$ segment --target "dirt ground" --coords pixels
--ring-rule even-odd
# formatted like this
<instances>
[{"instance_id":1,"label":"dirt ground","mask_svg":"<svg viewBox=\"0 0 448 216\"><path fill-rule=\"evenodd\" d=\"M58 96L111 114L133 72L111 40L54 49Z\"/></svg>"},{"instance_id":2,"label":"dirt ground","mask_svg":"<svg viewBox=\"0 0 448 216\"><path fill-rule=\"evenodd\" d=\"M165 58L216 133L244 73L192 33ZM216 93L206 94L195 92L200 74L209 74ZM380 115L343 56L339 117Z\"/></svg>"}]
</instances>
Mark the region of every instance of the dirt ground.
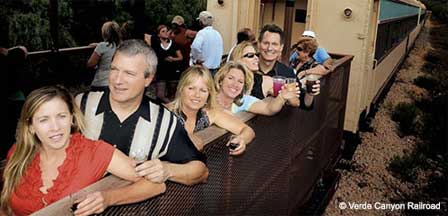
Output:
<instances>
[{"instance_id":1,"label":"dirt ground","mask_svg":"<svg viewBox=\"0 0 448 216\"><path fill-rule=\"evenodd\" d=\"M338 215L401 215L401 210L389 210L375 209L375 205L381 208L381 204L394 204L391 200L395 197L400 197L400 194L409 192L413 190L415 186L411 184L403 182L391 175L391 173L386 169L394 155L401 155L415 147L417 138L413 136L399 137L397 124L391 120L391 109L397 104L401 102L411 102L414 97L424 97L428 95L427 91L413 84L413 79L423 74L421 70L424 63L424 56L431 48L428 36L431 23L427 22L426 27L417 40L414 48L411 52L401 68L393 85L385 98L371 123L372 132L360 132L361 141L354 154L352 161L344 161L349 165L349 169L340 170L341 176L339 187L330 202L324 214L329 216ZM354 203L368 205L372 205L372 210L358 210L352 209L349 205Z\"/></svg>"}]
</instances>

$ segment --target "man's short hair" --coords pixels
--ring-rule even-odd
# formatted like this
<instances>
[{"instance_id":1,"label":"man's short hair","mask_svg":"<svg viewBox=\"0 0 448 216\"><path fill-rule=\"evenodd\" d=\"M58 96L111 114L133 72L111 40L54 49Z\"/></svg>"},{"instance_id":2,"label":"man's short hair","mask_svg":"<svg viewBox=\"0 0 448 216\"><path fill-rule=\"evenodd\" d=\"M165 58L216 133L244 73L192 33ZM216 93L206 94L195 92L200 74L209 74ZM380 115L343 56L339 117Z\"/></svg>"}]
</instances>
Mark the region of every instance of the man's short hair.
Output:
<instances>
[{"instance_id":1,"label":"man's short hair","mask_svg":"<svg viewBox=\"0 0 448 216\"><path fill-rule=\"evenodd\" d=\"M266 24L262 29L259 35L258 41L261 42L264 36L265 31L266 32L277 33L280 35L280 43L283 44L284 42L284 33L282 29L278 26L274 24Z\"/></svg>"},{"instance_id":2,"label":"man's short hair","mask_svg":"<svg viewBox=\"0 0 448 216\"><path fill-rule=\"evenodd\" d=\"M114 56L115 57L117 53L121 53L126 55L129 56L135 56L141 54L145 56L145 60L147 65L145 70L144 73L145 77L149 77L149 74L154 74L156 73L157 63L157 57L155 53L152 48L147 45L143 40L137 39L129 39L131 40L126 40L121 43L117 48L115 53Z\"/></svg>"}]
</instances>

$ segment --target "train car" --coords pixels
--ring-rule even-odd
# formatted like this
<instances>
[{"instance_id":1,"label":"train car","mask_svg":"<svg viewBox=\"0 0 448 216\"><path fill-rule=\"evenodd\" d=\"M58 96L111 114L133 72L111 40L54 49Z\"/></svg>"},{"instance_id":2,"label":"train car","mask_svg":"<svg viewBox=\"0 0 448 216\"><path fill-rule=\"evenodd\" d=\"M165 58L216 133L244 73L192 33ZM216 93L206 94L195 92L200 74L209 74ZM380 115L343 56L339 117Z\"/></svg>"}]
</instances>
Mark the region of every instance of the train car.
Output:
<instances>
[{"instance_id":1,"label":"train car","mask_svg":"<svg viewBox=\"0 0 448 216\"><path fill-rule=\"evenodd\" d=\"M347 104L344 125L344 130L353 133L358 132L360 119L364 119L378 102L386 87L413 45L424 24L426 9L422 3L416 0L341 0L337 1L331 0L264 0L224 1L208 0L207 9L216 15L215 27L223 34L224 46L227 51L235 44L237 31L241 28L248 27L257 31L265 24L274 23L283 28L285 32L284 56L289 55L290 46L296 42L304 30L311 30L315 32L320 46L325 48L331 53L339 53L355 56L351 66Z\"/></svg>"}]
</instances>

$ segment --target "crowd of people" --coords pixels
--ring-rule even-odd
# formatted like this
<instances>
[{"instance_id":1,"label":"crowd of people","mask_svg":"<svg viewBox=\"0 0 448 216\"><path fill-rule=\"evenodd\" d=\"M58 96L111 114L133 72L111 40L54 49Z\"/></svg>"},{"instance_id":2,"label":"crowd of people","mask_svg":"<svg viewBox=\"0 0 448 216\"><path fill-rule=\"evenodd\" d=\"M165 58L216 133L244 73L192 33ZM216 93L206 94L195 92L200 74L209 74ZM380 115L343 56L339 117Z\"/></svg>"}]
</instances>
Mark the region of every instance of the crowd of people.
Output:
<instances>
[{"instance_id":1,"label":"crowd of people","mask_svg":"<svg viewBox=\"0 0 448 216\"><path fill-rule=\"evenodd\" d=\"M242 155L255 136L255 131L233 114L244 111L264 115L276 115L285 105L312 110L314 99L320 92L320 83L318 79L309 85L307 76L314 75L320 77L331 71L331 58L320 54L319 61L314 57L318 49L316 37L308 32L295 44L289 66L279 62L285 41L282 29L272 23L263 27L257 41L251 30L246 28L239 32L239 41L233 48L228 58L222 61L223 51L222 36L213 27L214 17L209 11L202 11L198 19L204 29L196 32L187 29L181 16L173 17L172 26L159 25L156 35L147 35L140 39L128 39L117 23L112 21L104 23L102 30L103 42L95 44L96 47L86 65L97 69L90 91L74 96L63 86L47 86L32 91L25 99L17 125L15 143L9 150L3 174L4 185L1 193L0 214L28 215L101 179L107 172L133 182L125 187L93 192L78 200L74 215L88 215L102 212L109 206L136 202L153 197L165 191L165 182L170 181L186 185L192 185L206 182L209 173L203 151L206 143L194 133L213 125L223 128L232 134L229 155ZM157 82L156 101L145 93L152 82ZM173 83L172 88L176 88L171 99L166 88Z\"/></svg>"}]
</instances>

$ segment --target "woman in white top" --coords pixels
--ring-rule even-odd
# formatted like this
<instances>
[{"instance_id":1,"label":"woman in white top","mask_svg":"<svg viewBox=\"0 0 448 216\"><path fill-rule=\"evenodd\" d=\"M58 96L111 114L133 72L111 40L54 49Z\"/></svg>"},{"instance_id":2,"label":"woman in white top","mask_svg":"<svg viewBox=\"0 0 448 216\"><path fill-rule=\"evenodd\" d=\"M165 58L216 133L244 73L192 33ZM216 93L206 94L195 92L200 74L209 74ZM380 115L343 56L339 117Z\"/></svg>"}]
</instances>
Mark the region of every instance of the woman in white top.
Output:
<instances>
[{"instance_id":1,"label":"woman in white top","mask_svg":"<svg viewBox=\"0 0 448 216\"><path fill-rule=\"evenodd\" d=\"M114 21L109 21L104 23L101 30L102 34L103 42L97 43L94 51L89 59L87 63L87 68L96 68L97 69L93 80L91 86L92 90L103 90L108 88L108 81L111 61L117 47L120 44L121 40L120 26Z\"/></svg>"}]
</instances>

